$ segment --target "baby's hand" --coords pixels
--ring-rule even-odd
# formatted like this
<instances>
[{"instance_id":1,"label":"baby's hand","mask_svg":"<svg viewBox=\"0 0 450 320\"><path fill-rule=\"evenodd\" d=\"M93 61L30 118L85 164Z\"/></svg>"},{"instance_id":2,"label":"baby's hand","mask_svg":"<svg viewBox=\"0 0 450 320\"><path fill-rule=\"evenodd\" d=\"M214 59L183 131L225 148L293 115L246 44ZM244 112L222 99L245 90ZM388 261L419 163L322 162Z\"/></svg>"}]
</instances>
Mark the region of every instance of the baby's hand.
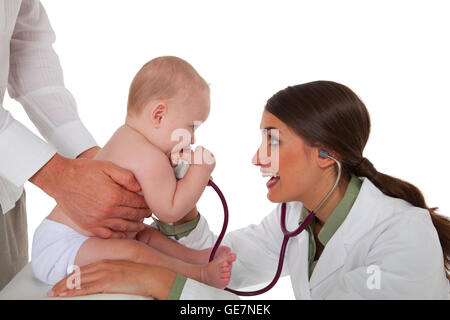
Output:
<instances>
[{"instance_id":1,"label":"baby's hand","mask_svg":"<svg viewBox=\"0 0 450 320\"><path fill-rule=\"evenodd\" d=\"M216 163L215 162L215 158L213 154L208 150L205 148L201 146L197 146L194 153L194 164L203 165L207 167L212 171L214 168Z\"/></svg>"},{"instance_id":2,"label":"baby's hand","mask_svg":"<svg viewBox=\"0 0 450 320\"><path fill-rule=\"evenodd\" d=\"M171 163L174 168L178 163L180 158L186 160L189 164L193 164L203 166L208 169L212 172L215 166L215 157L210 151L205 148L201 146L197 146L195 151L190 150L181 150L180 152L171 154Z\"/></svg>"},{"instance_id":3,"label":"baby's hand","mask_svg":"<svg viewBox=\"0 0 450 320\"><path fill-rule=\"evenodd\" d=\"M193 161L194 156L194 152L190 149L184 150L183 149L176 153L172 153L170 158L172 166L174 167L178 165L178 163L179 159L183 159L187 160L190 165Z\"/></svg>"}]
</instances>

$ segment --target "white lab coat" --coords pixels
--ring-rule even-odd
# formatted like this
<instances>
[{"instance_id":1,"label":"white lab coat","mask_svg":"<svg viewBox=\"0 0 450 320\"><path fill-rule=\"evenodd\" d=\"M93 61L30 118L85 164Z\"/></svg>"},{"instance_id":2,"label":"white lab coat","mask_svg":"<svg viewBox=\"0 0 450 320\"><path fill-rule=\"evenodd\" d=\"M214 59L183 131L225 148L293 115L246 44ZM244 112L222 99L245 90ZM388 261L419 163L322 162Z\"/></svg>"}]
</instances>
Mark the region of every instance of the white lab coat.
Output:
<instances>
[{"instance_id":1,"label":"white lab coat","mask_svg":"<svg viewBox=\"0 0 450 320\"><path fill-rule=\"evenodd\" d=\"M402 200L386 196L368 178L364 178L358 197L345 220L324 248L310 279L308 277L308 235L306 230L296 237L289 240L282 275L289 275L296 299L449 299L449 283L445 276L443 256L437 232L433 225L428 211L415 207ZM232 275L229 287L235 289L268 282L272 280L277 267L279 252L283 237L280 227L280 205L258 224L230 232L225 236L223 244L229 246L237 255L237 261L233 264ZM236 295L210 287L188 278L180 299L237 299ZM201 217L198 226L186 237L179 240L182 244L195 248L203 248L212 246L216 237L212 234L205 219ZM291 231L298 226L302 203L292 202L287 205L287 227Z\"/></svg>"}]
</instances>

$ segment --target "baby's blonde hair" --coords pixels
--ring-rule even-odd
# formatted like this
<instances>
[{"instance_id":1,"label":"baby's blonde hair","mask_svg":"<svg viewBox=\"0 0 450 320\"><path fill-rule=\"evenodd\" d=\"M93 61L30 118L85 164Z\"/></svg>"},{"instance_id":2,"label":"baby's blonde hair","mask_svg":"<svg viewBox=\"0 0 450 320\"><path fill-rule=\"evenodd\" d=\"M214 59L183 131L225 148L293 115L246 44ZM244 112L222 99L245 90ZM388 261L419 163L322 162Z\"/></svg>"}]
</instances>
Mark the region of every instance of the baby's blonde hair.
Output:
<instances>
[{"instance_id":1,"label":"baby's blonde hair","mask_svg":"<svg viewBox=\"0 0 450 320\"><path fill-rule=\"evenodd\" d=\"M209 88L206 82L188 62L180 58L172 56L163 56L151 60L142 67L135 76L130 86L128 99L127 110L128 114L134 114L138 115L147 103L152 100L166 100L172 98L183 89L190 90Z\"/></svg>"}]
</instances>

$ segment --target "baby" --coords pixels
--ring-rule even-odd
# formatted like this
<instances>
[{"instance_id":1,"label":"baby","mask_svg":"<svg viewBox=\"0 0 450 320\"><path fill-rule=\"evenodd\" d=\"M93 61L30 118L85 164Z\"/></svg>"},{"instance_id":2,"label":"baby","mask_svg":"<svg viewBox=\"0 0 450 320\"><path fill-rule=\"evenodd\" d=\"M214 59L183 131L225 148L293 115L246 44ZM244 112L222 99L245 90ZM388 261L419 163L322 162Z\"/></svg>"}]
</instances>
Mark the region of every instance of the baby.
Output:
<instances>
[{"instance_id":1,"label":"baby","mask_svg":"<svg viewBox=\"0 0 450 320\"><path fill-rule=\"evenodd\" d=\"M194 152L189 149L190 144L194 144L194 131L200 122L205 121L209 114L210 105L209 88L205 81L189 63L176 57L160 57L147 62L136 75L130 87L126 123L116 131L108 142L96 155L96 159L110 161L121 167L131 170L140 184L146 201L153 214L166 223L176 222L194 208L209 180L215 164L212 154L202 147L197 147ZM105 259L128 260L163 267L185 276L218 288L224 288L228 284L231 273L231 266L236 257L227 247L220 247L214 260L208 263L211 249L199 250L189 249L166 237L154 228L149 226L139 233L127 233L127 239L102 239L76 225L63 211L60 207L56 206L50 214L40 225L34 235L32 250L32 266L35 274L40 280L53 285L66 276L69 268L74 265L81 266ZM177 181L172 167L180 156L187 159L194 159L182 180Z\"/></svg>"}]
</instances>

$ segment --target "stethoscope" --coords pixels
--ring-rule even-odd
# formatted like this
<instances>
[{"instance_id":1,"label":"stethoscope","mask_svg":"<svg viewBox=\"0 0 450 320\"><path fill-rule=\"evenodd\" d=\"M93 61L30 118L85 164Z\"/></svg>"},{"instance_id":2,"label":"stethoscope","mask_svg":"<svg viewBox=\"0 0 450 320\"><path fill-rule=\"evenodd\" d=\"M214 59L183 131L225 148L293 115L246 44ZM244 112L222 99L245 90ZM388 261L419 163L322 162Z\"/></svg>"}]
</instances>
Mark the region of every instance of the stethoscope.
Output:
<instances>
[{"instance_id":1,"label":"stethoscope","mask_svg":"<svg viewBox=\"0 0 450 320\"><path fill-rule=\"evenodd\" d=\"M280 277L283 265L287 244L290 238L297 236L305 229L314 217L316 213L329 198L337 187L340 180L342 168L341 167L341 163L324 150L320 149L319 152L319 157L324 158L329 158L335 161L338 167L338 174L335 183L332 188L315 209L311 211L299 226L298 228L293 231L288 231L286 227L286 203L282 203L281 210L280 221L281 229L284 235L280 252L277 270L273 279L266 287L258 290L245 292L227 288L224 289L239 296L252 296L261 294L267 292L276 284ZM222 241L227 229L229 216L227 203L223 194L217 185L211 180L209 180L208 185L214 189L218 195L222 203L224 211L224 221L222 229L210 255L209 261L213 260L216 252ZM186 167L183 171L187 171Z\"/></svg>"}]
</instances>

